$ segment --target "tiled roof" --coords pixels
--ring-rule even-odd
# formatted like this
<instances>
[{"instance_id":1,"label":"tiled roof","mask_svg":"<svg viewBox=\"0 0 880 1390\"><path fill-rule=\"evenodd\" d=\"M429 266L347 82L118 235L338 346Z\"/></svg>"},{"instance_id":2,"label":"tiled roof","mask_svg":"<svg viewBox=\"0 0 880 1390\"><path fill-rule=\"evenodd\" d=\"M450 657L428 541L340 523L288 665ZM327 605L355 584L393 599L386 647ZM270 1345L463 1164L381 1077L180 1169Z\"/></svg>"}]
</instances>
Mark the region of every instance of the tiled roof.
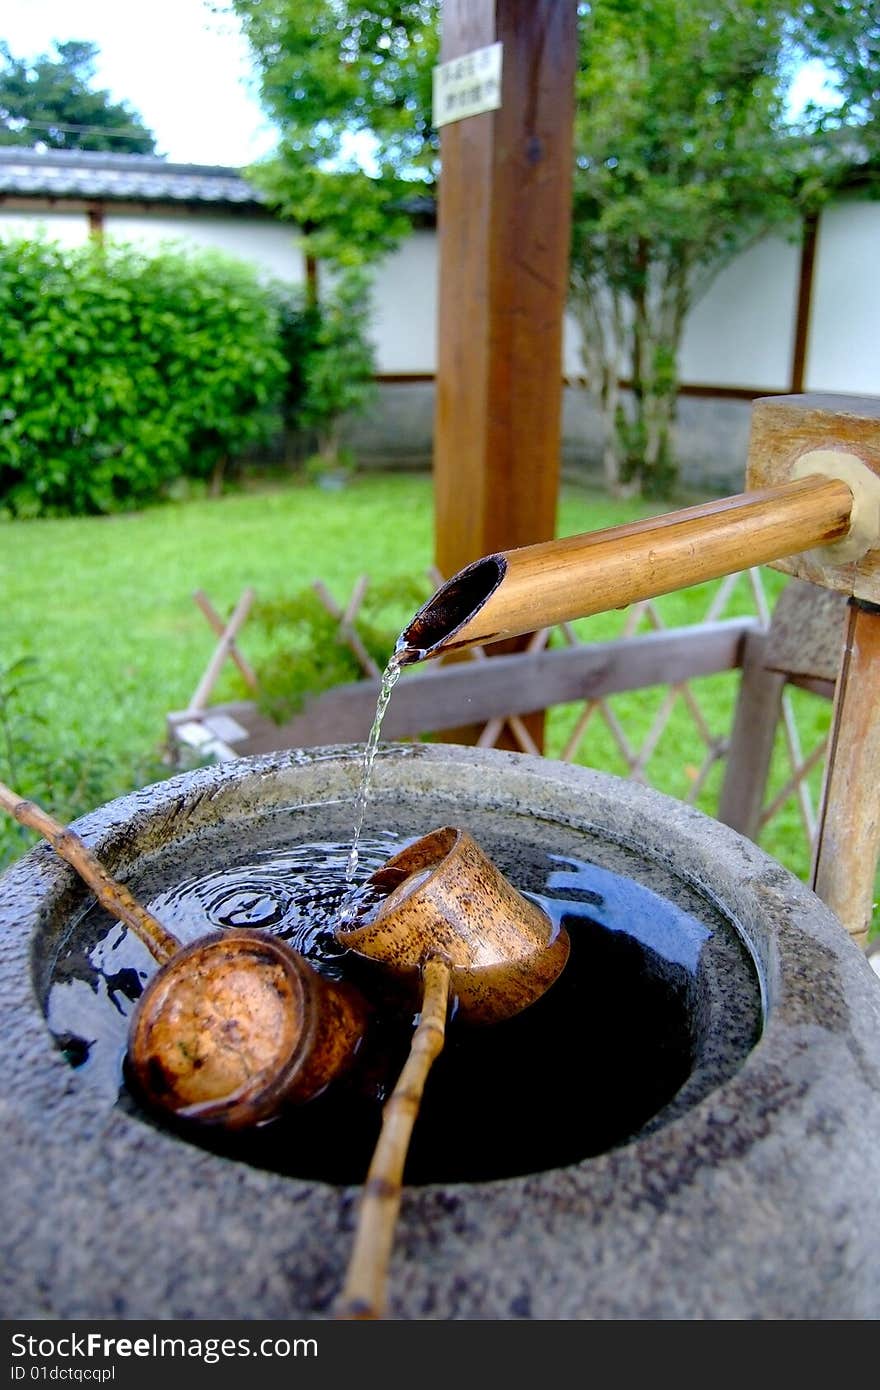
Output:
<instances>
[{"instance_id":1,"label":"tiled roof","mask_svg":"<svg viewBox=\"0 0 880 1390\"><path fill-rule=\"evenodd\" d=\"M0 196L31 196L35 197L227 204L263 204L262 196L235 168L171 163L155 156L84 151L37 150L18 146L0 146Z\"/></svg>"}]
</instances>

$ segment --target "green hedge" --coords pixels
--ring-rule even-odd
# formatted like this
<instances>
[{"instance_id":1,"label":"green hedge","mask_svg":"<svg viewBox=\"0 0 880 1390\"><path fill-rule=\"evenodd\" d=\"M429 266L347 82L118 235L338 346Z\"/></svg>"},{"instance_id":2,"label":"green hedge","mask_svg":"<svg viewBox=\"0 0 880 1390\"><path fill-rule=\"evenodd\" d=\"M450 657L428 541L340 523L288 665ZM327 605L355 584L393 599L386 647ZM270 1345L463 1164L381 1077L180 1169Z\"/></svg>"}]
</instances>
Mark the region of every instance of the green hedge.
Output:
<instances>
[{"instance_id":1,"label":"green hedge","mask_svg":"<svg viewBox=\"0 0 880 1390\"><path fill-rule=\"evenodd\" d=\"M0 240L0 507L15 516L103 513L131 508L156 499L178 478L206 478L221 464L264 436L279 402L286 366L280 349L277 300L248 265L216 253L170 248L151 254L119 244L68 249L44 240Z\"/></svg>"}]
</instances>

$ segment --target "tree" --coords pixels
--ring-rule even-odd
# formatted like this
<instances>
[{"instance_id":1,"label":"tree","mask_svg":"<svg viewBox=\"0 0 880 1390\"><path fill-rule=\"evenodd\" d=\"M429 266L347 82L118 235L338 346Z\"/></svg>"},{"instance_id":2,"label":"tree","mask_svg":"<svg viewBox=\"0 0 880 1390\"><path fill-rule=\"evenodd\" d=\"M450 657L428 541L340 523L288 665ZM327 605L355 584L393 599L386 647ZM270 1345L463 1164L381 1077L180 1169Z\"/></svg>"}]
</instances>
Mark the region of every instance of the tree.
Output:
<instances>
[{"instance_id":1,"label":"tree","mask_svg":"<svg viewBox=\"0 0 880 1390\"><path fill-rule=\"evenodd\" d=\"M432 185L437 173L439 144L431 119L431 71L436 60L438 7L434 0L378 0L370 6L338 0L231 0L256 61L263 105L282 130L276 156L249 171L272 205L300 225L308 254L333 264L335 270L318 302L286 305L282 314L283 334L296 363L288 374L285 408L288 436L298 428L315 438L318 450L305 463L306 472L318 479L340 475L354 464L352 453L341 444L343 417L365 410L375 390L373 350L368 338L369 280L363 266L393 248L412 226L404 207L406 196Z\"/></svg>"},{"instance_id":2,"label":"tree","mask_svg":"<svg viewBox=\"0 0 880 1390\"><path fill-rule=\"evenodd\" d=\"M368 6L345 0L231 0L257 64L263 105L282 130L277 155L250 172L273 203L308 233L312 253L345 265L367 260L390 249L411 225L400 205L407 195L432 185L437 173L439 142L431 120L431 75L437 52L439 7L435 0L376 0Z\"/></svg>"},{"instance_id":3,"label":"tree","mask_svg":"<svg viewBox=\"0 0 880 1390\"><path fill-rule=\"evenodd\" d=\"M582 8L571 269L571 308L581 330L586 375L604 416L604 477L613 491L628 483L657 496L669 490L676 473L673 433L679 347L688 311L731 257L779 223L797 228L799 211L811 205L837 169L827 158L823 168L785 118L785 105L790 7L766 0L595 0ZM619 388L621 378L631 381L631 397L625 406Z\"/></svg>"},{"instance_id":4,"label":"tree","mask_svg":"<svg viewBox=\"0 0 880 1390\"><path fill-rule=\"evenodd\" d=\"M129 104L112 102L107 90L91 90L99 48L95 44L80 41L54 42L56 58L44 54L31 61L14 57L5 43L0 43L0 144L29 146L38 143L58 149L103 150L148 154L155 153L155 139Z\"/></svg>"}]
</instances>

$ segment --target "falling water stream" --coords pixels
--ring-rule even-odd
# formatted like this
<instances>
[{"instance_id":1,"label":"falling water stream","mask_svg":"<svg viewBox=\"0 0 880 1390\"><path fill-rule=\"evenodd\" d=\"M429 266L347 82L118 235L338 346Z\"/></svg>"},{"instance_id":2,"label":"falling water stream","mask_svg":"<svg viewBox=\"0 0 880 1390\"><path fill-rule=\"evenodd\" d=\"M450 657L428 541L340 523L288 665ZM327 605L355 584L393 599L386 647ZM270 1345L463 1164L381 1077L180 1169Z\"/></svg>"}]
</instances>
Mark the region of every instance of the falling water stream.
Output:
<instances>
[{"instance_id":1,"label":"falling water stream","mask_svg":"<svg viewBox=\"0 0 880 1390\"><path fill-rule=\"evenodd\" d=\"M372 770L381 735L382 724L394 688L398 681L405 661L399 642L383 673L373 722L365 747L360 785L356 805L353 840L346 868L346 880L349 885L354 883L359 860L359 848L369 796L369 792ZM349 909L343 905L343 917L350 915Z\"/></svg>"}]
</instances>

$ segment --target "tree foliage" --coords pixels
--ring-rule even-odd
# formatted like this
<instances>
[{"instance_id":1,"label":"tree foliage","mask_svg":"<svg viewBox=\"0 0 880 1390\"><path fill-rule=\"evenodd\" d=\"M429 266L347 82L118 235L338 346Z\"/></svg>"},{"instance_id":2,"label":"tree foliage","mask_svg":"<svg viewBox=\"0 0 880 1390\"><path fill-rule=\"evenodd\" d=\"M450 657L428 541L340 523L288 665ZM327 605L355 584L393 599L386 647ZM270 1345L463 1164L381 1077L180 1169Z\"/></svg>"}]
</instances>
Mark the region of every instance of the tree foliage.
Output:
<instances>
[{"instance_id":1,"label":"tree foliage","mask_svg":"<svg viewBox=\"0 0 880 1390\"><path fill-rule=\"evenodd\" d=\"M830 114L817 111L813 114L827 125L847 129L858 138L867 157L875 160L880 152L880 10L876 0L810 0L799 8L795 23L796 36L804 52L827 63L832 84L836 89L840 104L832 107Z\"/></svg>"},{"instance_id":2,"label":"tree foliage","mask_svg":"<svg viewBox=\"0 0 880 1390\"><path fill-rule=\"evenodd\" d=\"M298 286L275 286L275 294L279 312L280 342L286 365L281 402L281 411L291 457L304 442L318 451L305 461L305 472L316 477L352 471L355 457L341 445L344 418L364 412L375 394L375 354L369 335L370 307L368 274L362 267L348 267L336 272L320 299Z\"/></svg>"},{"instance_id":3,"label":"tree foliage","mask_svg":"<svg viewBox=\"0 0 880 1390\"><path fill-rule=\"evenodd\" d=\"M674 479L673 413L677 389L677 357L686 317L695 300L729 259L754 239L783 222L797 232L799 210L812 203L835 170L830 162L819 163L785 119L785 97L790 7L775 0L732 0L720 7L715 0L595 0L581 7L570 305L580 327L587 377L601 405L606 425L605 473L612 489L633 478L648 492L662 495ZM622 377L632 382L632 397L624 406L617 386Z\"/></svg>"},{"instance_id":4,"label":"tree foliage","mask_svg":"<svg viewBox=\"0 0 880 1390\"><path fill-rule=\"evenodd\" d=\"M55 42L55 57L44 54L32 60L14 57L5 43L0 45L0 144L30 146L40 143L52 148L154 154L156 141L137 113L126 103L113 102L108 91L92 89L99 50L95 44L81 41Z\"/></svg>"},{"instance_id":5,"label":"tree foliage","mask_svg":"<svg viewBox=\"0 0 880 1390\"><path fill-rule=\"evenodd\" d=\"M435 0L376 0L368 6L348 0L231 0L257 63L262 103L281 131L277 155L251 171L273 203L311 235L311 250L319 256L352 265L388 250L410 226L400 202L435 179L439 143L431 122L431 72L437 56L438 5Z\"/></svg>"}]
</instances>

